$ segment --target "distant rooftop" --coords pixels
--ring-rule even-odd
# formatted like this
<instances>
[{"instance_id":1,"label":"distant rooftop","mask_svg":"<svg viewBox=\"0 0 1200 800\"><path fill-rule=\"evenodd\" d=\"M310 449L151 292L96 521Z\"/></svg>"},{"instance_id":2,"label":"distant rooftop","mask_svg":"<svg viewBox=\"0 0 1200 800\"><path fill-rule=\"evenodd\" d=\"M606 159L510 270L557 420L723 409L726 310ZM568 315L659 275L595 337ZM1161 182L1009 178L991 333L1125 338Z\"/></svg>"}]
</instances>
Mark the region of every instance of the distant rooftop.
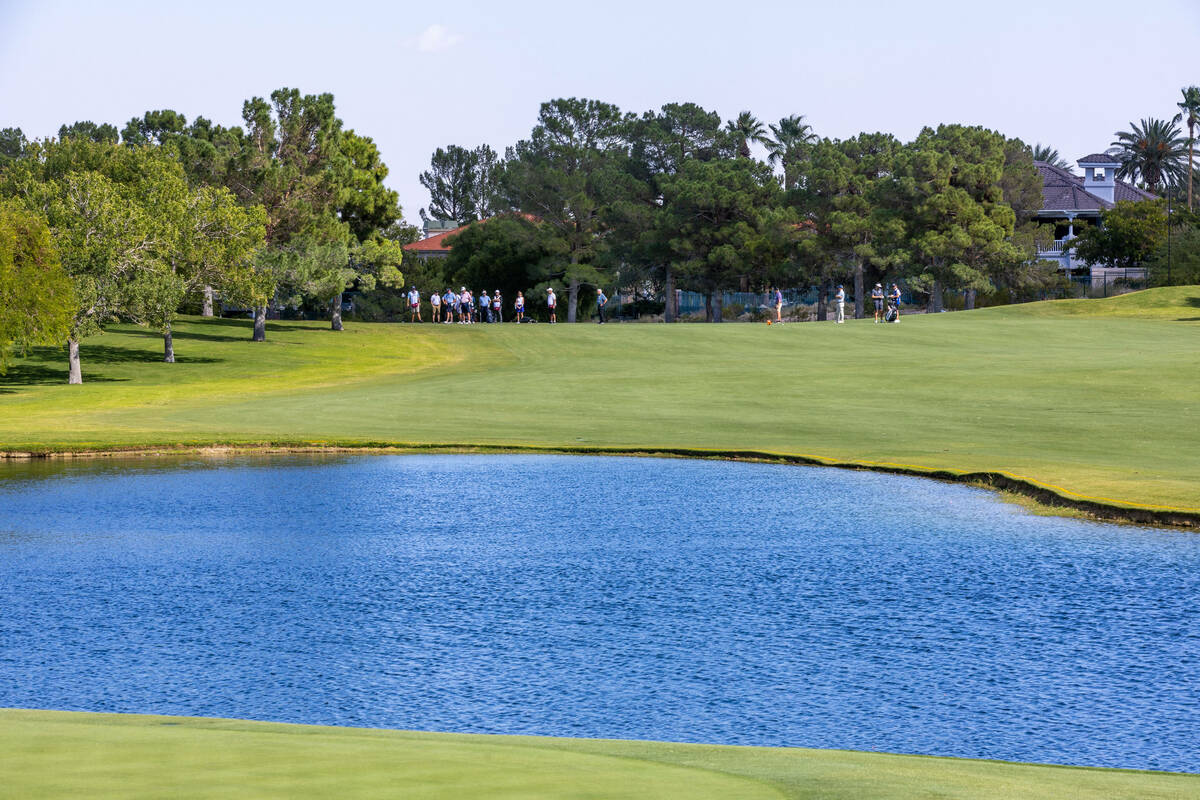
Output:
<instances>
[{"instance_id":1,"label":"distant rooftop","mask_svg":"<svg viewBox=\"0 0 1200 800\"><path fill-rule=\"evenodd\" d=\"M1086 189L1084 179L1067 170L1045 162L1035 161L1034 164L1043 179L1043 211L1074 211L1097 212L1111 208L1115 204L1093 194ZM1115 181L1114 196L1115 202L1155 199L1156 196L1124 181ZM1080 160L1080 163L1102 163L1114 165L1120 162L1110 160L1105 162L1089 162L1090 156ZM1102 156L1108 160L1112 157Z\"/></svg>"},{"instance_id":2,"label":"distant rooftop","mask_svg":"<svg viewBox=\"0 0 1200 800\"><path fill-rule=\"evenodd\" d=\"M1109 154L1094 153L1076 160L1080 164L1092 164L1115 165L1119 165L1120 161Z\"/></svg>"}]
</instances>

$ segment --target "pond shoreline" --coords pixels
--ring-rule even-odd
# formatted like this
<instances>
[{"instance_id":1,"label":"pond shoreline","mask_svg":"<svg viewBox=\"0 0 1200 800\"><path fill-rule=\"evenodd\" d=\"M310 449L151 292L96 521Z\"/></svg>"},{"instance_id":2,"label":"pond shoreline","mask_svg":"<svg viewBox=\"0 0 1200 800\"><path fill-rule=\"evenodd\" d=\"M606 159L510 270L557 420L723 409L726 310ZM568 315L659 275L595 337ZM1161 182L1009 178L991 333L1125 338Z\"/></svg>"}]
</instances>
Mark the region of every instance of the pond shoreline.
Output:
<instances>
[{"instance_id":1,"label":"pond shoreline","mask_svg":"<svg viewBox=\"0 0 1200 800\"><path fill-rule=\"evenodd\" d=\"M841 461L814 455L781 453L765 451L643 446L531 445L456 443L335 442L266 442L238 443L190 443L147 445L25 449L0 449L0 462L46 459L107 458L180 455L311 454L324 453L395 454L531 454L598 455L636 457L664 457L817 466L911 476L973 486L1015 496L1050 514L1063 516L1072 511L1099 521L1160 527L1200 529L1200 510L1124 503L1113 499L1091 497L1024 476L1001 471L962 471L883 462Z\"/></svg>"}]
</instances>

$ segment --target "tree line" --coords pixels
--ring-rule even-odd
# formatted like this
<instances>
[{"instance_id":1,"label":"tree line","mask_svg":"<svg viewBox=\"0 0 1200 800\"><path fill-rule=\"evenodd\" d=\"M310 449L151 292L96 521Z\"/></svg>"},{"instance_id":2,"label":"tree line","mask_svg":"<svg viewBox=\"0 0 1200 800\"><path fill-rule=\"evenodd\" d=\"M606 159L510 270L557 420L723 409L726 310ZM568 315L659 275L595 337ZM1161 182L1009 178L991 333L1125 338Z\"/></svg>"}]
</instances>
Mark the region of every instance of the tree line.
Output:
<instances>
[{"instance_id":1,"label":"tree line","mask_svg":"<svg viewBox=\"0 0 1200 800\"><path fill-rule=\"evenodd\" d=\"M758 290L771 285L818 287L818 317L835 285L853 285L856 315L861 317L865 283L895 279L928 298L931 310L940 310L945 291L961 292L969 309L981 293L1016 298L1037 296L1064 283L1053 263L1037 261L1038 248L1053 239L1053 230L1034 221L1043 199L1034 159L1063 164L1056 151L979 127L950 124L926 128L909 143L885 133L864 133L842 140L818 136L800 114L766 125L748 111L727 122L695 103L675 103L637 115L597 100L570 98L544 102L531 134L498 155L490 146L438 148L419 180L430 192L429 215L462 223L489 218L488 225L472 225L451 239L448 259L407 265L408 276L429 292L457 282L540 296L546 285L566 286L568 319L573 321L597 285L665 297L664 318L673 320L675 288L694 290L708 297L706 319L720 322L723 290ZM1148 119L1115 136L1122 176L1155 191L1191 189L1192 145L1200 107L1200 88L1184 89L1183 113L1170 121ZM1178 128L1186 114L1188 136Z\"/></svg>"},{"instance_id":2,"label":"tree line","mask_svg":"<svg viewBox=\"0 0 1200 800\"><path fill-rule=\"evenodd\" d=\"M397 194L383 184L388 172L372 139L345 127L337 115L332 94L306 95L285 87L265 98L253 97L242 105L243 126L222 127L201 116L190 122L172 110L148 111L122 128L86 121L63 126L56 138L29 142L18 128L0 129L0 307L0 352L36 345L67 342L70 384L83 382L78 343L113 320L125 318L161 331L166 362L174 362L173 324L181 308L190 304L206 316L214 315L214 299L253 311L252 340L265 340L268 307L307 302L329 309L332 329L341 330L341 295L348 288L400 284L401 243L414 237L402 224Z\"/></svg>"}]
</instances>

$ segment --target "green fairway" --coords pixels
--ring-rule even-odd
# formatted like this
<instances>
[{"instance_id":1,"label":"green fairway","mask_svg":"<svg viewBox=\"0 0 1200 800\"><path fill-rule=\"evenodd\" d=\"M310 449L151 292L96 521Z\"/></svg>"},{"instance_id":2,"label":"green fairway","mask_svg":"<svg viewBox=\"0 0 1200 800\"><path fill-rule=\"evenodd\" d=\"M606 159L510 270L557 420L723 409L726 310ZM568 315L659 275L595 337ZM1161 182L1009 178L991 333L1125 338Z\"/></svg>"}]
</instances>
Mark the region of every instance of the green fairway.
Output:
<instances>
[{"instance_id":1,"label":"green fairway","mask_svg":"<svg viewBox=\"0 0 1200 800\"><path fill-rule=\"evenodd\" d=\"M796 748L760 748L580 739L438 734L188 718L0 710L0 795L25 798L71 797L114 798L185 796L191 798L245 797L462 798L723 798L821 798L825 800L876 798L956 798L1139 799L1200 797L1200 775L1078 768Z\"/></svg>"},{"instance_id":2,"label":"green fairway","mask_svg":"<svg viewBox=\"0 0 1200 800\"><path fill-rule=\"evenodd\" d=\"M871 323L763 325L350 325L340 334L321 322L271 323L266 344L249 342L249 320L182 320L174 337L180 364L160 363L161 341L152 331L121 325L83 345L84 386L65 386L65 355L51 348L15 362L0 383L0 446L7 450L78 449L151 445L255 442L653 448L680 447L804 454L831 460L965 471L1002 471L1108 503L1200 509L1200 286L1154 290L1106 300L1074 300L906 318L900 326Z\"/></svg>"}]
</instances>

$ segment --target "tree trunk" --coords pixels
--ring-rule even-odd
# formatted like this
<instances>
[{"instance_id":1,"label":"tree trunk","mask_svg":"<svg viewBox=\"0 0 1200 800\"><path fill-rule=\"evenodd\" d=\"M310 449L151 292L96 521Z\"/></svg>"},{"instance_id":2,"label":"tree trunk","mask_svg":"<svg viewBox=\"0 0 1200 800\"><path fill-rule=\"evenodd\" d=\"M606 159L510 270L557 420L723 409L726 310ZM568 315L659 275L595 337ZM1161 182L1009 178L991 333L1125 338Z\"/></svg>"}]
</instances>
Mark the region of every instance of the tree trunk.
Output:
<instances>
[{"instance_id":1,"label":"tree trunk","mask_svg":"<svg viewBox=\"0 0 1200 800\"><path fill-rule=\"evenodd\" d=\"M206 285L203 289L203 301L201 315L203 317L214 317L214 299L212 286Z\"/></svg>"},{"instance_id":2,"label":"tree trunk","mask_svg":"<svg viewBox=\"0 0 1200 800\"><path fill-rule=\"evenodd\" d=\"M819 289L817 313L817 320L823 322L828 320L828 284L822 284Z\"/></svg>"},{"instance_id":3,"label":"tree trunk","mask_svg":"<svg viewBox=\"0 0 1200 800\"><path fill-rule=\"evenodd\" d=\"M940 280L934 280L931 290L928 311L931 313L938 313L942 310L943 304L942 300L943 288Z\"/></svg>"},{"instance_id":4,"label":"tree trunk","mask_svg":"<svg viewBox=\"0 0 1200 800\"><path fill-rule=\"evenodd\" d=\"M255 314L252 341L259 342L265 341L265 326L267 306L260 306L255 308Z\"/></svg>"},{"instance_id":5,"label":"tree trunk","mask_svg":"<svg viewBox=\"0 0 1200 800\"><path fill-rule=\"evenodd\" d=\"M670 323L675 321L677 317L676 294L673 272L668 265L665 274L664 305L664 322Z\"/></svg>"},{"instance_id":6,"label":"tree trunk","mask_svg":"<svg viewBox=\"0 0 1200 800\"><path fill-rule=\"evenodd\" d=\"M567 319L568 323L575 323L577 320L577 314L580 284L578 278L572 278L569 284L568 295L568 312Z\"/></svg>"},{"instance_id":7,"label":"tree trunk","mask_svg":"<svg viewBox=\"0 0 1200 800\"><path fill-rule=\"evenodd\" d=\"M965 293L964 306L966 310L971 310L975 309L976 297L976 289L967 289Z\"/></svg>"},{"instance_id":8,"label":"tree trunk","mask_svg":"<svg viewBox=\"0 0 1200 800\"><path fill-rule=\"evenodd\" d=\"M711 292L706 292L704 296L705 300L705 322L710 324L713 320L713 298Z\"/></svg>"},{"instance_id":9,"label":"tree trunk","mask_svg":"<svg viewBox=\"0 0 1200 800\"><path fill-rule=\"evenodd\" d=\"M334 299L332 306L331 327L333 331L343 331L342 312L342 303L343 293L338 293Z\"/></svg>"},{"instance_id":10,"label":"tree trunk","mask_svg":"<svg viewBox=\"0 0 1200 800\"><path fill-rule=\"evenodd\" d=\"M854 279L854 319L860 319L864 318L864 270L862 260L857 258L855 262Z\"/></svg>"},{"instance_id":11,"label":"tree trunk","mask_svg":"<svg viewBox=\"0 0 1200 800\"><path fill-rule=\"evenodd\" d=\"M719 323L723 322L723 291L719 291L715 293L713 301L713 323Z\"/></svg>"},{"instance_id":12,"label":"tree trunk","mask_svg":"<svg viewBox=\"0 0 1200 800\"><path fill-rule=\"evenodd\" d=\"M81 368L78 341L74 339L68 339L69 363L69 371L68 384L73 385L82 384Z\"/></svg>"},{"instance_id":13,"label":"tree trunk","mask_svg":"<svg viewBox=\"0 0 1200 800\"><path fill-rule=\"evenodd\" d=\"M1194 139L1189 136L1189 154L1188 177L1188 206L1189 214L1193 209L1193 176L1194 154Z\"/></svg>"},{"instance_id":14,"label":"tree trunk","mask_svg":"<svg viewBox=\"0 0 1200 800\"><path fill-rule=\"evenodd\" d=\"M163 329L164 355L164 363L175 363L175 356L173 346L173 339L172 330L169 324Z\"/></svg>"}]
</instances>

